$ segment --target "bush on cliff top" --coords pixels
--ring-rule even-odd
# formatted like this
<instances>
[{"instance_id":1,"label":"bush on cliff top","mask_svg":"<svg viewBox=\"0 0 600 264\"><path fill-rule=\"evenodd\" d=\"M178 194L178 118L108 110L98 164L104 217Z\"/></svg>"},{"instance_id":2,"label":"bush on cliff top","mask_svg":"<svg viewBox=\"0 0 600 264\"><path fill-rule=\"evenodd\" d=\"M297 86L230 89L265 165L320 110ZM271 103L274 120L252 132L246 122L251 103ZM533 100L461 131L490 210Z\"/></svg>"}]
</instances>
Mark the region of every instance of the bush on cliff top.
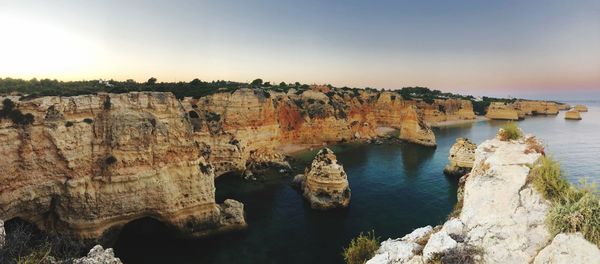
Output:
<instances>
[{"instance_id":1,"label":"bush on cliff top","mask_svg":"<svg viewBox=\"0 0 600 264\"><path fill-rule=\"evenodd\" d=\"M512 122L508 122L502 126L502 128L499 133L500 139L503 140L515 140L519 139L523 136L521 131L517 124L511 121Z\"/></svg>"},{"instance_id":2,"label":"bush on cliff top","mask_svg":"<svg viewBox=\"0 0 600 264\"><path fill-rule=\"evenodd\" d=\"M541 193L544 197L552 202L550 210L546 216L546 224L549 230L553 234L557 234L563 232L581 232L587 240L600 246L600 200L597 195L597 191L596 186L583 182L582 187L578 188L570 184L561 175L560 165L556 161L544 156L534 165L530 175L534 188Z\"/></svg>"},{"instance_id":3,"label":"bush on cliff top","mask_svg":"<svg viewBox=\"0 0 600 264\"><path fill-rule=\"evenodd\" d=\"M375 237L374 230L366 234L360 233L360 235L352 240L347 248L344 249L343 253L344 259L347 264L362 264L373 257L376 251L379 247L379 238Z\"/></svg>"}]
</instances>

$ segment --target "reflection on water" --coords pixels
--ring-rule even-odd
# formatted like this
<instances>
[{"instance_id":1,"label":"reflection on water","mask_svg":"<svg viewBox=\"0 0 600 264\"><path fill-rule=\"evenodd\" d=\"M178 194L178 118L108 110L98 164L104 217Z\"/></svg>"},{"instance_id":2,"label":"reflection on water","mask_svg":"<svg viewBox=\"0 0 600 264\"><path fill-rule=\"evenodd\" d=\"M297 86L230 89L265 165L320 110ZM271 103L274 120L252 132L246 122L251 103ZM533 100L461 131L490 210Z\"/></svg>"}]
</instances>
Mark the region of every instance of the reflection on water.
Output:
<instances>
[{"instance_id":1,"label":"reflection on water","mask_svg":"<svg viewBox=\"0 0 600 264\"><path fill-rule=\"evenodd\" d=\"M399 144L368 145L344 144L332 147L348 174L352 195L349 208L325 212L311 210L299 194L290 187L291 177L273 177L261 182L247 182L231 176L217 178L217 199L234 198L245 204L249 228L244 231L196 240L183 240L157 233L152 236L140 236L124 233L116 247L117 255L129 263L342 263L341 250L355 236L361 232L373 230L382 238L399 237L420 226L438 224L444 221L456 201L457 179L444 176L442 171L447 161L448 152L457 137L467 137L477 144L494 136L504 121L486 121L434 129L438 144L437 148L428 148L405 143ZM596 161L600 153L600 108L596 105L589 105L590 112L582 114L584 121L574 122L564 121L564 111L557 116L531 117L518 123L526 132L535 134L546 143L548 152L561 162L563 169L571 181L587 176L600 180L600 163ZM299 154L298 159L306 165L319 149Z\"/></svg>"}]
</instances>

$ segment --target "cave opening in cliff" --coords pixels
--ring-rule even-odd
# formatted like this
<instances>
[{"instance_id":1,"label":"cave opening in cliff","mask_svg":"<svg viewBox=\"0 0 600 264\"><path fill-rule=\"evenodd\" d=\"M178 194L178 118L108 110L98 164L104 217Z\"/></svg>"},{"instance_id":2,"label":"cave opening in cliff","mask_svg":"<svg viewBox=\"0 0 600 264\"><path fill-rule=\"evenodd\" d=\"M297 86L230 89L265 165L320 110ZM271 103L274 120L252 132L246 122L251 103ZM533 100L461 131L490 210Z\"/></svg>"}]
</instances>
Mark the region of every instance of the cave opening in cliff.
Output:
<instances>
[{"instance_id":1,"label":"cave opening in cliff","mask_svg":"<svg viewBox=\"0 0 600 264\"><path fill-rule=\"evenodd\" d=\"M142 217L129 222L123 226L113 247L117 256L120 256L125 263L129 262L136 263L144 263L148 261L140 259L128 259L129 255L138 256L143 256L146 254L141 254L145 250L152 250L159 246L166 241L178 241L180 237L176 231L165 223L152 217Z\"/></svg>"}]
</instances>

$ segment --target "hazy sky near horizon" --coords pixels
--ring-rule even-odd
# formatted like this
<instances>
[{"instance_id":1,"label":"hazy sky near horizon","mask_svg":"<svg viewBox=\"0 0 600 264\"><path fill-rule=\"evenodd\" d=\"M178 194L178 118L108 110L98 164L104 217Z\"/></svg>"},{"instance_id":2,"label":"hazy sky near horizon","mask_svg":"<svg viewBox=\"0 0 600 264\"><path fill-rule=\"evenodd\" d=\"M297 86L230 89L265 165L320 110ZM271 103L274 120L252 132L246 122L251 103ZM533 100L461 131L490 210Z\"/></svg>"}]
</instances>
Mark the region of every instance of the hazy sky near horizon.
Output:
<instances>
[{"instance_id":1,"label":"hazy sky near horizon","mask_svg":"<svg viewBox=\"0 0 600 264\"><path fill-rule=\"evenodd\" d=\"M129 78L144 81L153 75L161 81L188 81L192 79L250 81L257 77L274 82L330 83L336 86L395 88L418 85L448 91L499 96L575 92L600 95L600 1L592 0L420 1L288 1L115 1L66 1L12 1L0 0L0 77L36 78L55 78L65 80L95 79L99 78L124 80Z\"/></svg>"}]
</instances>

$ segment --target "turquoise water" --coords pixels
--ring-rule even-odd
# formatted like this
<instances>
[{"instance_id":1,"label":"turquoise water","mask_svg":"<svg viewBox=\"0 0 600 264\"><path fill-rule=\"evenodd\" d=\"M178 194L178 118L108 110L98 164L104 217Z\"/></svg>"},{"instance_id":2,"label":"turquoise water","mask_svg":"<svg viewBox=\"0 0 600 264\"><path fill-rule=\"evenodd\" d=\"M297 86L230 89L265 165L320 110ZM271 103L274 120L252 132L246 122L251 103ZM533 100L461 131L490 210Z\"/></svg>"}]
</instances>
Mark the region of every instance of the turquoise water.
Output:
<instances>
[{"instance_id":1,"label":"turquoise water","mask_svg":"<svg viewBox=\"0 0 600 264\"><path fill-rule=\"evenodd\" d=\"M444 221L456 201L457 179L445 177L442 171L447 159L449 149L457 137L467 137L477 143L493 137L503 122L497 121L485 121L476 123L434 129L438 144L436 149L428 148L406 143L377 145L340 145L333 147L339 160L344 166L349 178L352 196L349 208L325 212L311 210L303 200L300 194L290 187L290 176L271 177L260 183L242 181L235 177L222 177L217 180L217 199L234 198L245 204L249 228L244 231L196 240L185 240L172 237L156 223L151 221L140 221L126 227L115 247L117 255L128 263L342 263L341 250L350 240L361 232L372 230L383 239L400 237L417 227L438 224ZM518 124L525 132L534 134L545 141L548 153L561 162L564 172L571 181L576 182L584 176L600 181L600 104L586 103L591 111L583 114L583 121L564 121L564 112L556 116L530 117ZM299 156L300 160L310 158L311 152Z\"/></svg>"}]
</instances>

